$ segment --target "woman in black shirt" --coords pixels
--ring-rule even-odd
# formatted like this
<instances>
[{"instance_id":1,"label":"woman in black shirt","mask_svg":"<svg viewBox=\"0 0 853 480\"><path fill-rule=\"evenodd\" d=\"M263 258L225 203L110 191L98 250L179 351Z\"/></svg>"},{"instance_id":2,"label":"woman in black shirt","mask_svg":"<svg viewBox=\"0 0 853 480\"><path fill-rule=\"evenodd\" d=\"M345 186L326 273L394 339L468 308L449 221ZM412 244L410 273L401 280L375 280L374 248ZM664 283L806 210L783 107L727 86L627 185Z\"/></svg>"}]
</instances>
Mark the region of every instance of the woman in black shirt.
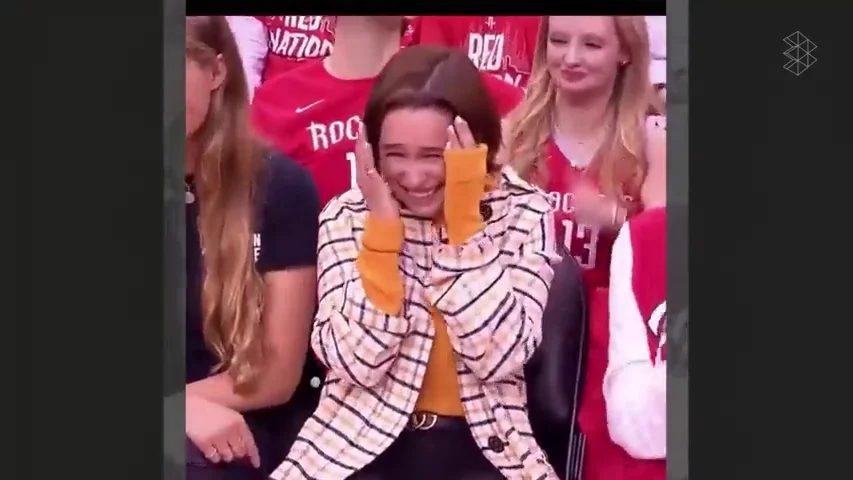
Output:
<instances>
[{"instance_id":1,"label":"woman in black shirt","mask_svg":"<svg viewBox=\"0 0 853 480\"><path fill-rule=\"evenodd\" d=\"M236 45L224 17L188 17L186 21L186 139L187 143L186 186L187 245L186 432L188 439L187 465L188 479L263 479L286 452L279 426L282 418L294 413L287 409L299 400L295 398L303 371L316 296L316 252L319 205L318 196L309 175L288 158L271 153L254 139L249 129L247 87Z\"/></svg>"}]
</instances>

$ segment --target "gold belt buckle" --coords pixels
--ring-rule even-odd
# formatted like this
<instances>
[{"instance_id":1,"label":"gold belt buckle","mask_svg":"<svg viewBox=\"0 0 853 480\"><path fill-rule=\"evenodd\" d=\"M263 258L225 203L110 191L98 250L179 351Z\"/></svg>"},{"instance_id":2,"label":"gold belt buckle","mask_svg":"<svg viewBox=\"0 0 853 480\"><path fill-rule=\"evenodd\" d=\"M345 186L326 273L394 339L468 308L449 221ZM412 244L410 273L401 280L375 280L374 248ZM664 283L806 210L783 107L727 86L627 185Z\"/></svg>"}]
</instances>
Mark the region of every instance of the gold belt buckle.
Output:
<instances>
[{"instance_id":1,"label":"gold belt buckle","mask_svg":"<svg viewBox=\"0 0 853 480\"><path fill-rule=\"evenodd\" d=\"M407 427L411 430L416 431L426 431L431 429L436 425L438 418L436 414L429 412L413 412L410 416Z\"/></svg>"}]
</instances>

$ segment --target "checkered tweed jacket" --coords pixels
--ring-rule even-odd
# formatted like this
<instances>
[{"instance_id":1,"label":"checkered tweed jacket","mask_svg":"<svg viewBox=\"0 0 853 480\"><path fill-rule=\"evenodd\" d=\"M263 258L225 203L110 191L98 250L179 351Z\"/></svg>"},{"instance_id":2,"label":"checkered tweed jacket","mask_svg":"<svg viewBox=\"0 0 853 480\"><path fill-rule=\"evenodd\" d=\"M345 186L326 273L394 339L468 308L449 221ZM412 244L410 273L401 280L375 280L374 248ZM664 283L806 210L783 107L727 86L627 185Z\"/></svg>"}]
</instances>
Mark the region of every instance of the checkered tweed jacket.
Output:
<instances>
[{"instance_id":1,"label":"checkered tweed jacket","mask_svg":"<svg viewBox=\"0 0 853 480\"><path fill-rule=\"evenodd\" d=\"M319 307L311 339L313 350L329 370L318 408L303 427L285 461L270 477L275 480L288 479L342 480L361 469L391 445L405 427L416 402L435 333L427 304L434 305L444 316L456 356L461 398L471 431L486 458L508 478L542 480L558 478L533 437L526 410L526 390L522 368L541 342L541 318L553 274L552 265L557 258L550 205L545 195L506 169L494 190L484 194L483 209L490 210L484 230L459 247L448 245L445 228L435 228L431 222L402 214L405 239L399 260L406 294L401 317L385 315L367 299L355 265L368 210L360 191L352 190L330 202L320 216L318 280Z\"/></svg>"}]
</instances>

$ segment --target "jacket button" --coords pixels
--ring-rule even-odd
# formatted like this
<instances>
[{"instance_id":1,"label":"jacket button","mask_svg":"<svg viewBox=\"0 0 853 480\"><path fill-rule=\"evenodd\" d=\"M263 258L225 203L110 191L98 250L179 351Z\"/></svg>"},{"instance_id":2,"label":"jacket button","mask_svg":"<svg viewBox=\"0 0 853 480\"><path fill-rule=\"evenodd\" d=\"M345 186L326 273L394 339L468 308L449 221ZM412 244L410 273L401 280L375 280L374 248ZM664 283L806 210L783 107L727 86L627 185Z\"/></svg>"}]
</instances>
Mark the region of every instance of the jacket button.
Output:
<instances>
[{"instance_id":1,"label":"jacket button","mask_svg":"<svg viewBox=\"0 0 853 480\"><path fill-rule=\"evenodd\" d=\"M493 211L490 205L484 202L480 202L479 211L481 215L483 221L487 221L491 219Z\"/></svg>"},{"instance_id":2,"label":"jacket button","mask_svg":"<svg viewBox=\"0 0 853 480\"><path fill-rule=\"evenodd\" d=\"M496 436L491 436L488 440L488 447L493 451L497 453L503 452L506 446L504 442Z\"/></svg>"}]
</instances>

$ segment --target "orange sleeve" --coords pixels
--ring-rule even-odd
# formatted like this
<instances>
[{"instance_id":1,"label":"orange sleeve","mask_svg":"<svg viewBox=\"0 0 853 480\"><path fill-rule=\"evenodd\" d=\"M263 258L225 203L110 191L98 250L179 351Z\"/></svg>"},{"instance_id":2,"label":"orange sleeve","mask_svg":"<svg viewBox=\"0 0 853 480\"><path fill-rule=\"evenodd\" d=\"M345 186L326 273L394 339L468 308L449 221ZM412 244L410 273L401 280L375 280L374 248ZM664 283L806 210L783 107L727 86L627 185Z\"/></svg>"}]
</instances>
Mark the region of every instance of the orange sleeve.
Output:
<instances>
[{"instance_id":1,"label":"orange sleeve","mask_svg":"<svg viewBox=\"0 0 853 480\"><path fill-rule=\"evenodd\" d=\"M374 218L368 214L362 243L356 262L356 267L359 271L366 296L374 305L387 314L393 316L399 316L404 299L403 280L398 267L399 255L403 240L403 227L401 219L389 220Z\"/></svg>"},{"instance_id":2,"label":"orange sleeve","mask_svg":"<svg viewBox=\"0 0 853 480\"><path fill-rule=\"evenodd\" d=\"M445 151L446 177L444 211L450 244L455 245L462 245L471 237L482 230L485 224L480 213L480 202L483 196L487 178L486 163L487 149L484 145L469 149L449 150Z\"/></svg>"}]
</instances>

